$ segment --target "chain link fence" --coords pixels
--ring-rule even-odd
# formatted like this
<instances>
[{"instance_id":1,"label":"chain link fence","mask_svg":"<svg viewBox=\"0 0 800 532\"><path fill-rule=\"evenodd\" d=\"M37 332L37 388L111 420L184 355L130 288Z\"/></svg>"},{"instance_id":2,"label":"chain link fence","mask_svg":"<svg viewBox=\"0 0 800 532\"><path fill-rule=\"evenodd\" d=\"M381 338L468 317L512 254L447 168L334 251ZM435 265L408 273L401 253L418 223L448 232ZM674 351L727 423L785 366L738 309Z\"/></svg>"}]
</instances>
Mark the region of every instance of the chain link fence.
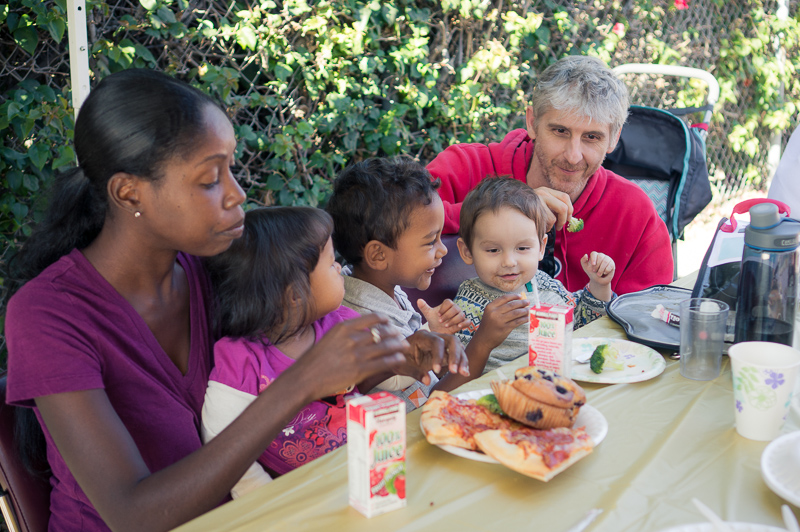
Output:
<instances>
[{"instance_id":1,"label":"chain link fence","mask_svg":"<svg viewBox=\"0 0 800 532\"><path fill-rule=\"evenodd\" d=\"M714 73L722 41L730 37L731 31L754 32L749 16L753 1L689 0L687 9L672 10L673 0L652 1L647 13L642 12L640 2L588 0L524 0L521 11L543 13L545 17L555 17L566 12L577 25L577 31L568 36L552 36L549 49L541 54L541 65L531 65L533 72L550 60L564 55L570 42L576 42L597 31L608 31L614 20L626 20L626 34L611 53L610 64L666 62L699 68ZM90 47L105 38L114 43L128 38L135 46L146 48L159 68L181 76L207 65L216 65L222 78L230 71L230 89L238 94L231 112L236 124L272 139L286 125L312 113L314 101L277 95L264 82L258 53L243 53L233 40L209 40L199 43L176 37L165 40L137 27L135 21L142 19L142 7L137 0L111 0L96 4L87 14ZM771 133L761 126L753 133L759 144L754 157L734 148L728 139L733 127L740 121L743 110L751 105L754 92L744 84L736 88L738 101L719 103L715 111L707 141L707 153L716 196L725 198L765 186L769 175L767 160ZM69 84L69 61L65 37L58 45L51 39L41 39L33 55L20 48L6 31L0 33L0 98L9 89L29 78L46 83L59 92ZM698 89L683 80L640 79L628 80L632 90L632 102L665 108L676 106L680 96ZM447 33L432 31L430 55L445 56L454 68L466 62L475 49L471 38L464 40L464 21ZM200 20L217 21L230 15L231 2L193 0L174 16L188 26ZM269 172L270 160L266 152L248 148L245 143L238 176L246 187L259 186L255 170ZM108 71L107 58L101 56L90 65L96 79ZM653 45L653 36L681 54L665 61L664 51ZM777 2L764 2L765 11L775 12ZM795 16L797 0L789 4L789 16ZM311 144L306 150L324 150L327 146ZM432 153L414 154L425 162ZM791 130L783 133L784 146ZM494 5L502 10L502 0ZM436 42L446 36L448 42ZM302 167L297 174L306 175Z\"/></svg>"},{"instance_id":2,"label":"chain link fence","mask_svg":"<svg viewBox=\"0 0 800 532\"><path fill-rule=\"evenodd\" d=\"M652 10L648 17L636 12L634 2L627 1L619 11L629 25L623 39L612 54L612 67L628 63L656 63L665 53L653 44L653 36L681 53L681 60L668 63L702 69L714 74L722 43L730 39L734 31L739 30L746 36L754 36L755 27L750 15L754 3L744 0L735 1L689 0L687 9L667 10L671 2L652 2ZM729 136L755 98L754 87L746 82L736 88L737 102L717 102L706 139L710 179L715 189L715 200L720 201L766 187L773 171L769 166L768 156L773 134L768 128L759 126L755 129L753 137L758 140L758 148L753 156L732 146ZM631 103L666 109L704 105L707 94L705 82L699 84L682 78L627 74L623 78L630 90ZM556 4L576 18L606 17L611 14L610 2L580 2L565 0L557 0ZM778 8L778 1L761 2L765 12L775 14ZM794 127L783 132L781 141L782 152ZM687 116L689 123L701 122L702 112ZM796 15L797 1L788 2L790 18ZM688 105L679 101L688 95L696 96ZM542 9L551 4L550 0L542 0L537 7ZM787 55L796 54L798 50L787 50Z\"/></svg>"}]
</instances>

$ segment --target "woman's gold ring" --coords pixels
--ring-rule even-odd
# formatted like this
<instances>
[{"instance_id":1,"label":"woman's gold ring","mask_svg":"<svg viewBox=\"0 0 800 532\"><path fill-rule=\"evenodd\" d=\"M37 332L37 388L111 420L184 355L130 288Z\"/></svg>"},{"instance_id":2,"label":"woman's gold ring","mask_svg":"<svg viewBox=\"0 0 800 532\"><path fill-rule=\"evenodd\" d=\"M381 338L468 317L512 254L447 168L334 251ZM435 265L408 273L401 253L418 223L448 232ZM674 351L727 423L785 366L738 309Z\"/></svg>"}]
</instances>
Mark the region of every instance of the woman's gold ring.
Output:
<instances>
[{"instance_id":1,"label":"woman's gold ring","mask_svg":"<svg viewBox=\"0 0 800 532\"><path fill-rule=\"evenodd\" d=\"M379 331L374 327L373 327L369 329L372 336L373 342L376 344L380 342L381 341L381 337Z\"/></svg>"}]
</instances>

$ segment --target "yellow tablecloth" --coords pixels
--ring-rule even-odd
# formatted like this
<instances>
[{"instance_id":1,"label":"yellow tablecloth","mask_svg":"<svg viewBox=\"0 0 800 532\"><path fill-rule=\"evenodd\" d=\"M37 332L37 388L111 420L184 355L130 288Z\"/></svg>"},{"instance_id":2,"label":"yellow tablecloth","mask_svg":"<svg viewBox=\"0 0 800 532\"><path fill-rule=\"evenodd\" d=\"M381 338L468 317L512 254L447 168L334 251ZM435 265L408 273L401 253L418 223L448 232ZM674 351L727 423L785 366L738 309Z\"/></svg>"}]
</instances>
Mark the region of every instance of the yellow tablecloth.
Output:
<instances>
[{"instance_id":1,"label":"yellow tablecloth","mask_svg":"<svg viewBox=\"0 0 800 532\"><path fill-rule=\"evenodd\" d=\"M736 434L730 367L726 356L720 378L705 383L680 377L678 362L668 359L664 374L642 383L608 385L584 384L588 401L606 417L609 425L608 437L589 455L547 483L525 477L500 465L476 462L452 455L426 442L419 427L420 409L407 415L407 507L368 520L348 505L347 449L337 450L177 529L183 531L345 530L349 532L382 530L423 531L506 531L529 530L563 532L576 523L593 507L605 510L588 529L592 532L654 531L689 523L706 522L691 503L692 496L700 499L726 520L782 526L780 506L785 503L767 487L761 477L760 458L767 443L748 440ZM620 327L606 317L575 332L576 337L625 337ZM459 391L488 388L493 372L462 387ZM784 432L800 429L795 412L790 414ZM522 359L509 365L506 375L527 362ZM691 278L676 284L691 285Z\"/></svg>"}]
</instances>

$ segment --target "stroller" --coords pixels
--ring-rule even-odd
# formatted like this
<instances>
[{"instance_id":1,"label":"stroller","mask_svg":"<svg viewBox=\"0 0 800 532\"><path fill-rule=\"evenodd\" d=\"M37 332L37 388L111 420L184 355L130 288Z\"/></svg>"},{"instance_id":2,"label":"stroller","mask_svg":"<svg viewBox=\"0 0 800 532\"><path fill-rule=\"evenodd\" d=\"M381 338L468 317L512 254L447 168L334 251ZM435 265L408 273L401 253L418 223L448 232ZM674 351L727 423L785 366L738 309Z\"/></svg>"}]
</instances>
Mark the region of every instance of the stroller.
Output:
<instances>
[{"instance_id":1,"label":"stroller","mask_svg":"<svg viewBox=\"0 0 800 532\"><path fill-rule=\"evenodd\" d=\"M666 224L672 242L673 258L677 268L677 239L682 238L685 227L710 203L712 196L707 167L705 139L713 108L719 96L719 85L713 75L700 69L666 65L626 64L614 68L614 72L621 77L625 74L639 74L698 78L708 85L707 104L701 107L669 109L639 105L632 105L617 146L606 158L603 163L604 167L632 181L642 188L652 200L659 215ZM689 125L681 117L695 113L703 113L702 122Z\"/></svg>"}]
</instances>

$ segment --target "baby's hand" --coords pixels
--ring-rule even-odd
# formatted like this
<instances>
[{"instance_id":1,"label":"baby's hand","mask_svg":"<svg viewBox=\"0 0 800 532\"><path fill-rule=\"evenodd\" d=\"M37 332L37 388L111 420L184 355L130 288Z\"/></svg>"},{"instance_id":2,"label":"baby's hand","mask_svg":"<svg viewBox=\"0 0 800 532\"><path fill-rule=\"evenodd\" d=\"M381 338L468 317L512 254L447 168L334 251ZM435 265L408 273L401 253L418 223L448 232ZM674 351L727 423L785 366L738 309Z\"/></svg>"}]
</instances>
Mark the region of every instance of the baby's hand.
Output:
<instances>
[{"instance_id":1,"label":"baby's hand","mask_svg":"<svg viewBox=\"0 0 800 532\"><path fill-rule=\"evenodd\" d=\"M480 325L471 342L478 340L493 349L503 343L511 331L527 322L529 314L528 308L530 304L528 300L524 299L518 294L507 294L494 300L486 306Z\"/></svg>"},{"instance_id":2,"label":"baby's hand","mask_svg":"<svg viewBox=\"0 0 800 532\"><path fill-rule=\"evenodd\" d=\"M599 300L607 302L611 300L613 293L610 285L615 271L615 264L612 258L602 253L593 252L589 255L584 255L581 260L581 264L585 272L589 278L588 288L592 295Z\"/></svg>"},{"instance_id":3,"label":"baby's hand","mask_svg":"<svg viewBox=\"0 0 800 532\"><path fill-rule=\"evenodd\" d=\"M601 286L611 284L615 270L615 264L612 258L604 254L592 251L590 255L584 255L581 259L581 264L590 281L596 283Z\"/></svg>"},{"instance_id":4,"label":"baby's hand","mask_svg":"<svg viewBox=\"0 0 800 532\"><path fill-rule=\"evenodd\" d=\"M430 330L437 333L452 334L464 329L469 325L469 322L461 309L451 299L446 299L443 303L436 307L431 307L422 299L418 299L417 303L418 307L428 323Z\"/></svg>"}]
</instances>

